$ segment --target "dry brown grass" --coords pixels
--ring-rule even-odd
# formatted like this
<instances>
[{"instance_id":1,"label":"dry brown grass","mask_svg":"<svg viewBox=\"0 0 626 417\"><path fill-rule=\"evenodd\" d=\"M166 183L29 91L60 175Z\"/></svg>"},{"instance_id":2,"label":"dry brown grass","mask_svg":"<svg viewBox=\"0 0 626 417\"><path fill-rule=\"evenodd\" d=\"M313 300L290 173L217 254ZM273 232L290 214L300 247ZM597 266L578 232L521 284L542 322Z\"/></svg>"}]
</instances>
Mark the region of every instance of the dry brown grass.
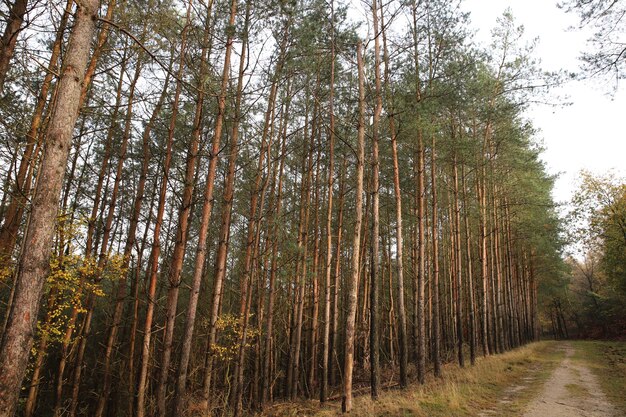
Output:
<instances>
[{"instance_id":1,"label":"dry brown grass","mask_svg":"<svg viewBox=\"0 0 626 417\"><path fill-rule=\"evenodd\" d=\"M545 380L562 356L562 352L556 349L553 342L537 342L504 354L479 359L474 367L468 366L463 369L452 363L443 366L443 378L435 379L431 374L424 385L412 384L407 390L389 389L384 391L378 401L374 401L366 394L355 397L352 415L362 417L405 416L426 417L475 416L489 409L492 415L505 416L520 409L541 386L541 382ZM278 417L327 417L341 415L340 401L333 401L322 407L315 401L300 401L302 402L278 404L264 411L264 415Z\"/></svg>"}]
</instances>

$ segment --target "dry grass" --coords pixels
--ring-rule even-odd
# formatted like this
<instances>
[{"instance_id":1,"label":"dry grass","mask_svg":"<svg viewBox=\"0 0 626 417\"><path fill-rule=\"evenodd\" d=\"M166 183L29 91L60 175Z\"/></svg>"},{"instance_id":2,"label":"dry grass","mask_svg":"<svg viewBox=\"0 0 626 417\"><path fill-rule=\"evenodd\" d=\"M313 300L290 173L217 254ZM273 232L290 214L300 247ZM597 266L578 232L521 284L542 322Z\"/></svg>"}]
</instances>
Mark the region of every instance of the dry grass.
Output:
<instances>
[{"instance_id":1,"label":"dry grass","mask_svg":"<svg viewBox=\"0 0 626 417\"><path fill-rule=\"evenodd\" d=\"M577 341L572 343L576 349L575 360L583 361L596 376L604 392L612 403L622 412L626 415L626 342L622 342L614 341L610 342L600 341Z\"/></svg>"},{"instance_id":2,"label":"dry grass","mask_svg":"<svg viewBox=\"0 0 626 417\"><path fill-rule=\"evenodd\" d=\"M547 378L562 356L562 352L551 342L537 342L501 355L480 358L475 366L461 369L455 364L446 364L443 368L443 379L435 379L431 374L424 385L413 384L406 390L390 389L383 392L378 401L372 401L368 394L355 397L352 415L361 417L404 416L426 417L475 416L486 410L490 410L491 415L505 416L522 408L541 387L541 382ZM279 404L265 411L264 415L279 417L295 416L300 417L327 417L341 415L340 402L336 401L322 407L315 401L301 401L303 402Z\"/></svg>"},{"instance_id":3,"label":"dry grass","mask_svg":"<svg viewBox=\"0 0 626 417\"><path fill-rule=\"evenodd\" d=\"M565 387L570 395L574 397L586 398L590 395L588 389L583 386L577 384L569 383L571 384L566 384Z\"/></svg>"}]
</instances>

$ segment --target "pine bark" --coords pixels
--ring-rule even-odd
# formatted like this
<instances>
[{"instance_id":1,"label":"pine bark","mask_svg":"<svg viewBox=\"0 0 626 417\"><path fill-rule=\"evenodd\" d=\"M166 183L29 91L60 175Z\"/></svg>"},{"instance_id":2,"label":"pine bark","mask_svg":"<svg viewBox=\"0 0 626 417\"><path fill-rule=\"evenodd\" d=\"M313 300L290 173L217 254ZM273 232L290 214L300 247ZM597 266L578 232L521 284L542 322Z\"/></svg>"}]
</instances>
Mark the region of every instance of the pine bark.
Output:
<instances>
[{"instance_id":1,"label":"pine bark","mask_svg":"<svg viewBox=\"0 0 626 417\"><path fill-rule=\"evenodd\" d=\"M28 172L32 170L36 160L37 149L40 145L40 130L50 89L52 85L53 75L57 72L58 62L63 38L74 0L68 0L60 21L56 36L52 48L51 54L46 73L37 100L26 139L26 146L22 155L8 205L2 216L4 220L0 229L0 261L9 260L13 252L17 239L18 232L31 188L31 182Z\"/></svg>"},{"instance_id":2,"label":"pine bark","mask_svg":"<svg viewBox=\"0 0 626 417\"><path fill-rule=\"evenodd\" d=\"M185 56L187 44L187 31L190 25L186 24L182 31L181 38L180 55L177 73L177 79L166 145L165 156L162 168L163 172L159 189L159 194L152 246L149 261L149 269L146 275L146 280L148 284L147 301L147 309L144 324L144 335L142 344L141 361L137 391L137 400L136 413L137 417L144 417L146 413L146 395L149 363L150 359L150 347L152 335L152 327L156 298L155 299L161 248L161 235L172 156L172 150L174 139L174 135L179 109L180 98L182 90L182 76L185 65ZM191 3L187 9L186 21L190 23Z\"/></svg>"},{"instance_id":3,"label":"pine bark","mask_svg":"<svg viewBox=\"0 0 626 417\"><path fill-rule=\"evenodd\" d=\"M432 206L432 267L433 304L432 323L433 334L432 339L432 359L434 367L434 374L437 378L442 376L441 366L440 329L440 317L439 262L439 229L437 192L436 171L436 146L435 135L432 136L431 157L431 192L432 198L431 202Z\"/></svg>"},{"instance_id":4,"label":"pine bark","mask_svg":"<svg viewBox=\"0 0 626 417\"><path fill-rule=\"evenodd\" d=\"M324 324L322 346L323 344L320 383L320 402L324 403L327 398L329 372L330 350L331 306L331 286L332 264L332 221L333 199L334 173L334 151L335 129L334 100L335 68L335 49L334 0L330 0L331 38L330 44L331 52L331 62L329 88L329 109L328 152L329 152L327 194L326 242L325 278L324 295Z\"/></svg>"},{"instance_id":5,"label":"pine bark","mask_svg":"<svg viewBox=\"0 0 626 417\"><path fill-rule=\"evenodd\" d=\"M10 67L10 62L14 54L18 36L22 29L22 25L26 14L28 1L26 0L15 0L15 2L11 5L8 13L8 17L3 35L0 41L0 94L3 90L6 77Z\"/></svg>"},{"instance_id":6,"label":"pine bark","mask_svg":"<svg viewBox=\"0 0 626 417\"><path fill-rule=\"evenodd\" d=\"M362 53L362 44L360 40L357 45L357 57L359 88L359 114L358 137L357 175L355 221L353 244L352 270L347 293L348 299L345 328L345 354L342 408L342 413L350 412L352 408L352 385L354 353L355 321L356 317L360 258L360 249L362 214L363 200L362 202L363 187L365 127L365 99L364 76L364 67Z\"/></svg>"},{"instance_id":7,"label":"pine bark","mask_svg":"<svg viewBox=\"0 0 626 417\"><path fill-rule=\"evenodd\" d=\"M375 37L374 55L375 91L375 103L372 130L372 155L371 159L372 171L372 231L370 251L371 260L370 295L370 373L371 399L377 400L380 380L379 348L380 350L379 321L379 275L380 269L379 246L380 223L379 206L379 129L382 106L381 62L380 51L378 6L376 0L372 0L372 8Z\"/></svg>"},{"instance_id":8,"label":"pine bark","mask_svg":"<svg viewBox=\"0 0 626 417\"><path fill-rule=\"evenodd\" d=\"M58 100L51 117L47 137L47 144L40 171L24 242L24 249L19 267L14 298L0 351L0 417L10 417L14 414L21 384L25 372L39 310L39 304L46 275L48 270L55 222L65 170L72 138L72 133L78 114L80 93L98 12L98 2L94 0L84 0L78 8L66 55L64 66L58 88Z\"/></svg>"}]
</instances>

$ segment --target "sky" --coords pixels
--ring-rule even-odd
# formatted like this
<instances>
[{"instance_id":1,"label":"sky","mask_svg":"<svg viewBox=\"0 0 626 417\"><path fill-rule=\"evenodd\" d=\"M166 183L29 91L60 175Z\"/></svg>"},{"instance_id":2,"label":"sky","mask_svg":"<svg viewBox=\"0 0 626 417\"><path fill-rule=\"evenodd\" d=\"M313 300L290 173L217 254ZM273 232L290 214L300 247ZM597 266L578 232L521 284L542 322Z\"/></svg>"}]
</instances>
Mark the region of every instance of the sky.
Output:
<instances>
[{"instance_id":1,"label":"sky","mask_svg":"<svg viewBox=\"0 0 626 417\"><path fill-rule=\"evenodd\" d=\"M621 176L625 176L626 136L624 125L626 114L626 88L622 87L613 92L614 84L597 79L588 81L571 81L554 91L553 102L570 102L570 106L555 106L536 104L530 106L527 116L539 131L537 135L545 150L542 157L550 174L558 175L552 197L561 204L569 201L577 185L580 170L585 169L597 174L604 174L611 170ZM578 17L557 8L557 0L466 0L461 8L471 13L472 26L477 30L476 37L479 42L490 44L490 30L496 25L496 19L509 7L517 24L524 26L527 40L539 37L535 56L542 60L542 69L549 71L565 70L578 71L580 64L578 58L586 46L586 41L591 35L590 31L569 28L577 26Z\"/></svg>"}]
</instances>

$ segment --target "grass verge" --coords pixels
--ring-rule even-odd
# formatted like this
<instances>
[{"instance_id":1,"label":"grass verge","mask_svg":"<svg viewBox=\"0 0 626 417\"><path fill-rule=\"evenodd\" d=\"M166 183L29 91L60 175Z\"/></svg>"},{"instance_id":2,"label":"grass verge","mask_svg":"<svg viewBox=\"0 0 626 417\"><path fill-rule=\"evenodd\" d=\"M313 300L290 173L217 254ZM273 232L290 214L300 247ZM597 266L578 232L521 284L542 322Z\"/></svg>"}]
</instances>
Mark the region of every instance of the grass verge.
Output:
<instances>
[{"instance_id":1,"label":"grass verge","mask_svg":"<svg viewBox=\"0 0 626 417\"><path fill-rule=\"evenodd\" d=\"M363 417L404 416L427 417L458 417L483 415L512 416L519 412L542 387L543 383L563 357L563 352L552 342L537 342L503 354L478 359L475 366L467 366L462 369L455 364L446 364L443 368L443 379L435 379L431 374L424 385L412 384L406 390L390 389L382 392L378 401L372 401L368 394L355 397L352 415ZM340 401L335 401L321 407L317 401L302 401L295 403L278 404L265 411L264 415L279 417L327 417L340 415Z\"/></svg>"},{"instance_id":2,"label":"grass verge","mask_svg":"<svg viewBox=\"0 0 626 417\"><path fill-rule=\"evenodd\" d=\"M600 341L576 341L571 343L577 349L573 359L584 362L597 377L600 384L609 401L626 416L626 342Z\"/></svg>"}]
</instances>

